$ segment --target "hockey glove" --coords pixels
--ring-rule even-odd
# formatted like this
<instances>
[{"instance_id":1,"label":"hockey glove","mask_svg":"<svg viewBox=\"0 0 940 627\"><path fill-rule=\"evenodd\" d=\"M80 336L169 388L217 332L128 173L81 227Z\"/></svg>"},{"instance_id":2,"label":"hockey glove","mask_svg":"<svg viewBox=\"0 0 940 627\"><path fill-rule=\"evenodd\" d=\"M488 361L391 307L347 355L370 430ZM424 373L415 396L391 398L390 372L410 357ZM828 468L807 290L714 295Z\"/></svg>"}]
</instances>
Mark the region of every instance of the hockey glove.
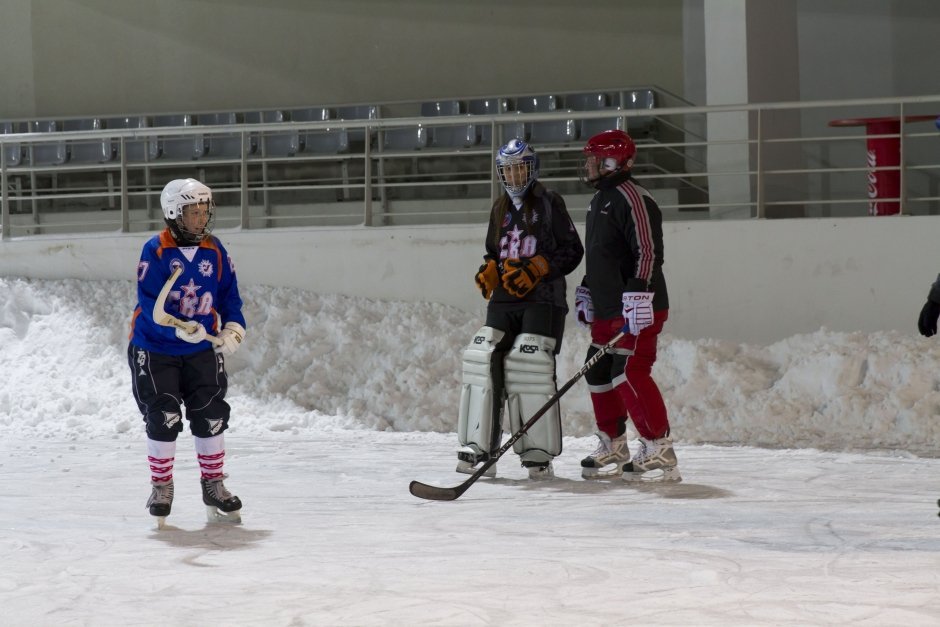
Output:
<instances>
[{"instance_id":1,"label":"hockey glove","mask_svg":"<svg viewBox=\"0 0 940 627\"><path fill-rule=\"evenodd\" d=\"M503 287L511 295L521 298L528 294L549 271L548 261L540 254L529 258L517 259L508 259L504 262L505 272L503 276Z\"/></svg>"},{"instance_id":2,"label":"hockey glove","mask_svg":"<svg viewBox=\"0 0 940 627\"><path fill-rule=\"evenodd\" d=\"M589 327L594 320L594 310L590 290L584 286L578 286L575 290L575 307L577 320L580 326Z\"/></svg>"},{"instance_id":3,"label":"hockey glove","mask_svg":"<svg viewBox=\"0 0 940 627\"><path fill-rule=\"evenodd\" d=\"M488 300L491 296L493 291L499 283L499 278L496 261L492 259L488 259L485 263L481 265L475 277L475 281L483 297Z\"/></svg>"},{"instance_id":4,"label":"hockey glove","mask_svg":"<svg viewBox=\"0 0 940 627\"><path fill-rule=\"evenodd\" d=\"M624 331L633 335L639 335L642 330L653 324L654 320L652 305L653 293L649 292L624 292L622 296L623 308L623 317L625 321Z\"/></svg>"},{"instance_id":5,"label":"hockey glove","mask_svg":"<svg viewBox=\"0 0 940 627\"><path fill-rule=\"evenodd\" d=\"M233 322L227 322L224 327L217 337L223 342L214 348L215 352L230 355L237 351L245 335L245 329L237 323Z\"/></svg>"},{"instance_id":6,"label":"hockey glove","mask_svg":"<svg viewBox=\"0 0 940 627\"><path fill-rule=\"evenodd\" d=\"M918 329L921 334L926 337L930 337L936 334L938 329L938 317L940 317L940 304L928 300L923 307L918 318Z\"/></svg>"},{"instance_id":7,"label":"hockey glove","mask_svg":"<svg viewBox=\"0 0 940 627\"><path fill-rule=\"evenodd\" d=\"M193 331L188 332L180 328L176 328L175 331L177 338L186 342L197 344L205 340L206 340L207 334L205 327L201 324L192 322L193 327Z\"/></svg>"}]
</instances>

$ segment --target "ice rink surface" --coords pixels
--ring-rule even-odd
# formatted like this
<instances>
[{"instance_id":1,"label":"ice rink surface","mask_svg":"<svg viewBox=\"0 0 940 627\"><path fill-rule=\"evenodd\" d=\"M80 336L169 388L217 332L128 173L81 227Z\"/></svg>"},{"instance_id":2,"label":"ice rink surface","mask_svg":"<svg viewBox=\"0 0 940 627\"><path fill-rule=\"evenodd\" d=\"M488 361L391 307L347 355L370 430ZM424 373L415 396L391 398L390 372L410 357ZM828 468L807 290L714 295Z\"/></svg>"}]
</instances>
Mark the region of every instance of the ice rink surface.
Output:
<instances>
[{"instance_id":1,"label":"ice rink surface","mask_svg":"<svg viewBox=\"0 0 940 627\"><path fill-rule=\"evenodd\" d=\"M467 477L454 473L453 440L445 434L334 432L305 439L281 435L260 441L229 434L228 484L245 502L242 525L205 523L191 439L180 439L176 476L176 500L166 530L155 531L145 508L146 484L140 480L139 445L117 441L72 443L50 440L5 442L0 533L0 596L4 625L530 625L615 624L708 625L936 625L940 620L940 525L936 506L939 460L882 455L704 446L677 447L685 479L681 484L625 484L617 480L586 482L580 478L577 460L594 448L592 438L568 438L553 482L530 482L511 452L499 462L497 479L480 479L456 502L426 502L407 493L413 478L439 485L458 485Z\"/></svg>"}]
</instances>

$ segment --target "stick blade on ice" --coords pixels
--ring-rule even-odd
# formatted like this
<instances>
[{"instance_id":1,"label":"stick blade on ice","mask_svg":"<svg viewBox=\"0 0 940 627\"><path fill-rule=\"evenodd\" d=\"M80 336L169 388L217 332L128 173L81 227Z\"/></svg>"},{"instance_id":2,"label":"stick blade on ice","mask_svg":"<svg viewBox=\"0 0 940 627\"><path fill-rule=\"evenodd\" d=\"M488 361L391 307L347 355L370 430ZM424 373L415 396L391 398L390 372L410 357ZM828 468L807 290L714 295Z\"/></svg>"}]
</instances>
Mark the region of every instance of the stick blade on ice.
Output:
<instances>
[{"instance_id":1,"label":"stick blade on ice","mask_svg":"<svg viewBox=\"0 0 940 627\"><path fill-rule=\"evenodd\" d=\"M409 488L410 492L413 496L427 500L452 501L457 499L461 495L462 491L457 488L453 488L432 486L416 481L411 481Z\"/></svg>"}]
</instances>

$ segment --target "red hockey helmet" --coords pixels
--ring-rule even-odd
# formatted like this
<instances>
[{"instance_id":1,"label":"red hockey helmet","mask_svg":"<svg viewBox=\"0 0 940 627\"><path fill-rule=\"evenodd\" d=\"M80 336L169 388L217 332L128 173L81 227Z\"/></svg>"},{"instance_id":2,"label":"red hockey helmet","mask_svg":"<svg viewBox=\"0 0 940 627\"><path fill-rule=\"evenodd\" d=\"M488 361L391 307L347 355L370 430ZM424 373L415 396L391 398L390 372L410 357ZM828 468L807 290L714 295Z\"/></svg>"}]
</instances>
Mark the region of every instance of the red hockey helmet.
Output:
<instances>
[{"instance_id":1,"label":"red hockey helmet","mask_svg":"<svg viewBox=\"0 0 940 627\"><path fill-rule=\"evenodd\" d=\"M592 136L588 141L583 150L586 156L593 156L601 163L610 158L614 159L618 168L631 167L636 153L636 145L630 136L622 130L607 130Z\"/></svg>"},{"instance_id":2,"label":"red hockey helmet","mask_svg":"<svg viewBox=\"0 0 940 627\"><path fill-rule=\"evenodd\" d=\"M636 152L636 145L630 136L622 130L607 130L591 137L583 149L584 156L580 174L580 178L583 183L594 186L602 179L616 172L632 169Z\"/></svg>"}]
</instances>

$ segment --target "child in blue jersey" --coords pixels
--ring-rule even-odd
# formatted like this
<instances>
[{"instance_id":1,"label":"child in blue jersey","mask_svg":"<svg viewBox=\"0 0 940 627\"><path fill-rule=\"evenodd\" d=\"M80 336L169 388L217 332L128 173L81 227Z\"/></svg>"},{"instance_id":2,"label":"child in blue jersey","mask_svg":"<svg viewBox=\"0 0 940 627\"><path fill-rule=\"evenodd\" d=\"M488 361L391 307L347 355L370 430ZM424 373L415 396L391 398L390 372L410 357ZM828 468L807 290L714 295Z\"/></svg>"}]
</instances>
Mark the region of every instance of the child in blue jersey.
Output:
<instances>
[{"instance_id":1,"label":"child in blue jersey","mask_svg":"<svg viewBox=\"0 0 940 627\"><path fill-rule=\"evenodd\" d=\"M245 325L234 266L223 244L211 234L214 210L211 189L195 179L177 179L167 183L160 197L167 228L144 243L137 271L137 305L132 316L128 361L132 372L133 392L146 426L152 492L147 504L150 514L158 518L160 526L170 511L173 498L173 470L177 437L183 430L183 406L192 433L201 473L202 496L211 519L238 520L241 501L223 485L224 433L228 426L230 408L224 399L228 385L224 357L235 353L245 336ZM159 325L154 319L154 305L163 287L177 268L183 268L171 287L164 311L174 317L190 323L191 330ZM218 338L212 343L206 339L210 333Z\"/></svg>"}]
</instances>

